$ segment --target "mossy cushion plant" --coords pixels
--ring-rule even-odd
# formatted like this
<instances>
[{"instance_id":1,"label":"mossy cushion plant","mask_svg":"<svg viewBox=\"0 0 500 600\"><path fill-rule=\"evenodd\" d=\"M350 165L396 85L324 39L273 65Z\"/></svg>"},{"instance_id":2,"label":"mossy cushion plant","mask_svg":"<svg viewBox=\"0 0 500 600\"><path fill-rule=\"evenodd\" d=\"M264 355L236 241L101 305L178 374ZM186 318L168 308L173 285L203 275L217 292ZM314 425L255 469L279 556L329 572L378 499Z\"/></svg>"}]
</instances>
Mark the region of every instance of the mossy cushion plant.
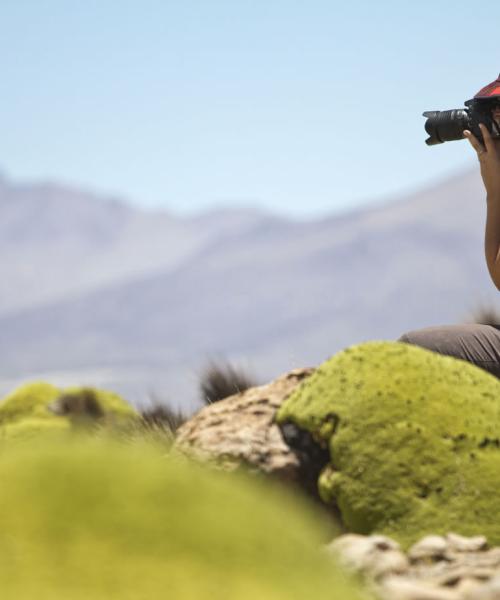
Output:
<instances>
[{"instance_id":1,"label":"mossy cushion plant","mask_svg":"<svg viewBox=\"0 0 500 600\"><path fill-rule=\"evenodd\" d=\"M319 493L326 502L338 505L347 530L366 534L378 532L390 535L407 545L428 533L444 533L453 531L466 535L485 534L493 545L500 543L500 382L492 375L471 364L399 342L370 342L346 349L325 362L283 404L277 416L279 423L290 422L309 432L318 443L328 449L329 459L319 478Z\"/></svg>"},{"instance_id":2,"label":"mossy cushion plant","mask_svg":"<svg viewBox=\"0 0 500 600\"><path fill-rule=\"evenodd\" d=\"M0 439L26 438L41 433L59 434L73 430L80 425L87 425L91 422L98 422L104 425L119 426L139 418L135 410L116 393L93 388L67 388L63 390L44 382L35 382L22 385L7 396L0 403Z\"/></svg>"},{"instance_id":3,"label":"mossy cushion plant","mask_svg":"<svg viewBox=\"0 0 500 600\"><path fill-rule=\"evenodd\" d=\"M264 488L263 483L194 466L178 458L169 458L142 444L127 445L88 438L74 438L64 443L37 438L37 442L7 445L0 454L0 579L3 600L126 600L170 598L178 600L196 600L212 598L219 600L289 600L315 597L360 600L361 596L319 549L323 521L305 505L280 490Z\"/></svg>"}]
</instances>

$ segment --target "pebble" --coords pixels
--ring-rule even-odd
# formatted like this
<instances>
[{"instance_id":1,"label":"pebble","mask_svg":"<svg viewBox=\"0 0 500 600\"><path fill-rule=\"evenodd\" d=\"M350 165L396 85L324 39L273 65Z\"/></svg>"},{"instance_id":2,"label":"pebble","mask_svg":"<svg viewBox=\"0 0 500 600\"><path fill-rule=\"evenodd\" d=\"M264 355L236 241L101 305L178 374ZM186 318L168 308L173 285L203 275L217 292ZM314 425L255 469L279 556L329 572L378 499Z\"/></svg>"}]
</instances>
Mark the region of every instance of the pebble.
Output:
<instances>
[{"instance_id":1,"label":"pebble","mask_svg":"<svg viewBox=\"0 0 500 600\"><path fill-rule=\"evenodd\" d=\"M410 548L408 552L408 556L411 561L415 562L429 559L434 560L444 558L448 549L448 542L444 537L435 535L430 535L425 537Z\"/></svg>"},{"instance_id":2,"label":"pebble","mask_svg":"<svg viewBox=\"0 0 500 600\"><path fill-rule=\"evenodd\" d=\"M384 577L390 574L406 572L409 566L408 559L394 540L381 535L365 536L354 534L346 534L333 541L327 548L327 552L336 556L347 569L369 576L376 580Z\"/></svg>"},{"instance_id":3,"label":"pebble","mask_svg":"<svg viewBox=\"0 0 500 600\"><path fill-rule=\"evenodd\" d=\"M429 584L425 582L410 580L398 577L389 577L383 584L381 588L381 594L384 599L389 600L458 600L457 593L452 591Z\"/></svg>"},{"instance_id":4,"label":"pebble","mask_svg":"<svg viewBox=\"0 0 500 600\"><path fill-rule=\"evenodd\" d=\"M486 537L482 536L477 536L469 538L452 533L448 533L446 537L446 541L450 549L457 552L475 552L487 549L488 546Z\"/></svg>"},{"instance_id":5,"label":"pebble","mask_svg":"<svg viewBox=\"0 0 500 600\"><path fill-rule=\"evenodd\" d=\"M462 600L500 600L500 575L498 575L483 585L471 591L469 595L464 595Z\"/></svg>"},{"instance_id":6,"label":"pebble","mask_svg":"<svg viewBox=\"0 0 500 600\"><path fill-rule=\"evenodd\" d=\"M374 590L377 597L381 600L500 600L500 548L489 548L485 536L465 537L451 532L444 536L436 535L425 536L410 548L406 554L401 549L397 542L388 537L380 535L365 536L356 534L348 534L338 537L326 547L327 552L352 572L362 575L369 588Z\"/></svg>"}]
</instances>

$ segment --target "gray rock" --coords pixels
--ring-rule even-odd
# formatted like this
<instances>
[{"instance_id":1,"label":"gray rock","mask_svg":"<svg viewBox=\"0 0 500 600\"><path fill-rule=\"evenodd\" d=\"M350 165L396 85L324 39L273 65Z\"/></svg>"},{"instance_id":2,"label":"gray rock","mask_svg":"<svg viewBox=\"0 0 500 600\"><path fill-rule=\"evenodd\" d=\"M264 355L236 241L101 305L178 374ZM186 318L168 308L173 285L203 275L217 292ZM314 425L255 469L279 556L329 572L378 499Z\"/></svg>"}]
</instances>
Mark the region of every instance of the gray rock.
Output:
<instances>
[{"instance_id":1,"label":"gray rock","mask_svg":"<svg viewBox=\"0 0 500 600\"><path fill-rule=\"evenodd\" d=\"M401 574L408 571L409 563L407 558L395 541L387 537L379 535L365 536L354 534L345 534L336 539L326 548L327 552L333 556L349 570L369 576L377 580L392 574Z\"/></svg>"},{"instance_id":2,"label":"gray rock","mask_svg":"<svg viewBox=\"0 0 500 600\"><path fill-rule=\"evenodd\" d=\"M436 560L445 557L448 547L448 542L444 537L435 535L430 535L425 537L416 543L409 549L408 554L409 559L413 562L424 560Z\"/></svg>"},{"instance_id":3,"label":"gray rock","mask_svg":"<svg viewBox=\"0 0 500 600\"><path fill-rule=\"evenodd\" d=\"M272 475L287 481L298 481L300 476L300 461L296 454L284 441L280 430L274 422L275 413L286 397L307 377L314 371L306 368L293 370L267 385L252 388L205 407L180 427L177 433L174 449L195 459L209 461L226 470L234 470L241 467L254 471Z\"/></svg>"},{"instance_id":4,"label":"gray rock","mask_svg":"<svg viewBox=\"0 0 500 600\"><path fill-rule=\"evenodd\" d=\"M446 536L447 543L450 550L456 552L475 552L487 549L487 540L485 536L466 537L453 533L448 533Z\"/></svg>"},{"instance_id":5,"label":"gray rock","mask_svg":"<svg viewBox=\"0 0 500 600\"><path fill-rule=\"evenodd\" d=\"M462 579L455 588L461 600L472 600L479 591L483 590L485 583L478 580L467 577Z\"/></svg>"},{"instance_id":6,"label":"gray rock","mask_svg":"<svg viewBox=\"0 0 500 600\"><path fill-rule=\"evenodd\" d=\"M400 551L399 546L389 538L378 536L345 535L333 541L328 548L348 569L364 576L367 583L381 600L500 600L500 547L489 548L485 536L464 537L450 532L446 536L428 535L420 540L410 548L407 555Z\"/></svg>"},{"instance_id":7,"label":"gray rock","mask_svg":"<svg viewBox=\"0 0 500 600\"><path fill-rule=\"evenodd\" d=\"M481 586L477 585L475 587L465 591L462 597L463 600L500 600L500 574Z\"/></svg>"},{"instance_id":8,"label":"gray rock","mask_svg":"<svg viewBox=\"0 0 500 600\"><path fill-rule=\"evenodd\" d=\"M417 581L399 577L389 577L383 581L383 583L379 589L379 595L386 600L461 600L457 591L441 588L423 581Z\"/></svg>"}]
</instances>

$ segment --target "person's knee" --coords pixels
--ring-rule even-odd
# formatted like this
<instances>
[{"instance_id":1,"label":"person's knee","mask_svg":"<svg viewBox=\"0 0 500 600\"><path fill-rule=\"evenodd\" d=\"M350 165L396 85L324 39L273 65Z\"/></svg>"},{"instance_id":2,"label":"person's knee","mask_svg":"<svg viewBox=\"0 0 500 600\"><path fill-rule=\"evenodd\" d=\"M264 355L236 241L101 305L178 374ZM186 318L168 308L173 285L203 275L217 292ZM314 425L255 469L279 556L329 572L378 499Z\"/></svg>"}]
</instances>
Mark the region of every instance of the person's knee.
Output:
<instances>
[{"instance_id":1,"label":"person's knee","mask_svg":"<svg viewBox=\"0 0 500 600\"><path fill-rule=\"evenodd\" d=\"M495 349L498 335L487 326L475 324L436 326L405 332L397 341L420 347L444 355L450 356L471 362L478 365L489 363L500 364L500 357ZM495 338L490 337L495 333Z\"/></svg>"},{"instance_id":2,"label":"person's knee","mask_svg":"<svg viewBox=\"0 0 500 600\"><path fill-rule=\"evenodd\" d=\"M411 331L410 332L406 332L401 335L396 341L410 344L414 343L413 341L414 337L414 333L415 332Z\"/></svg>"},{"instance_id":3,"label":"person's knee","mask_svg":"<svg viewBox=\"0 0 500 600\"><path fill-rule=\"evenodd\" d=\"M413 330L404 333L399 337L397 341L416 346L433 351L439 352L443 352L441 337L438 332L427 329Z\"/></svg>"}]
</instances>

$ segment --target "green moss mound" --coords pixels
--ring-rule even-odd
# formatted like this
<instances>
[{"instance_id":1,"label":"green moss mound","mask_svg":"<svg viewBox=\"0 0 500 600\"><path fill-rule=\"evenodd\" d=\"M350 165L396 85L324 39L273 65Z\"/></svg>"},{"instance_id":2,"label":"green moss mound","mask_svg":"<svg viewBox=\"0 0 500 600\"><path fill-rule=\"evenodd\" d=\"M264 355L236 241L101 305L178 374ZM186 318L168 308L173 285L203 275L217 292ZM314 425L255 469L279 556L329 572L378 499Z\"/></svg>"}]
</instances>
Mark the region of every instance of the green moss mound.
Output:
<instances>
[{"instance_id":1,"label":"green moss mound","mask_svg":"<svg viewBox=\"0 0 500 600\"><path fill-rule=\"evenodd\" d=\"M329 449L330 461L320 474L319 491L325 501L337 504L348 529L360 533L380 532L393 536L406 545L426 534L453 531L466 535L485 534L491 543L500 544L500 505L497 500L500 487L500 382L492 375L468 363L399 342L371 342L349 348L329 359L286 400L278 414L278 422L292 422L311 433L317 442Z\"/></svg>"},{"instance_id":2,"label":"green moss mound","mask_svg":"<svg viewBox=\"0 0 500 600\"><path fill-rule=\"evenodd\" d=\"M100 408L99 423L109 428L125 426L140 418L134 409L117 394L101 389L72 387L63 390L44 382L35 382L20 386L0 402L0 439L6 440L30 437L43 433L48 433L56 435L64 435L83 423L89 424L93 419L92 415L84 419L81 414L69 411L57 410L59 401L66 399L73 400L77 406L82 404L81 400L90 398L95 405Z\"/></svg>"},{"instance_id":3,"label":"green moss mound","mask_svg":"<svg viewBox=\"0 0 500 600\"><path fill-rule=\"evenodd\" d=\"M257 482L201 469L178 459L166 458L152 448L137 444L130 446L91 440L8 446L0 455L0 578L4 600L81 600L128 600L166 598L198 600L208 598L239 600L304 599L312 596L360 600L358 592L319 550L323 522L304 505L280 490L265 488Z\"/></svg>"}]
</instances>

